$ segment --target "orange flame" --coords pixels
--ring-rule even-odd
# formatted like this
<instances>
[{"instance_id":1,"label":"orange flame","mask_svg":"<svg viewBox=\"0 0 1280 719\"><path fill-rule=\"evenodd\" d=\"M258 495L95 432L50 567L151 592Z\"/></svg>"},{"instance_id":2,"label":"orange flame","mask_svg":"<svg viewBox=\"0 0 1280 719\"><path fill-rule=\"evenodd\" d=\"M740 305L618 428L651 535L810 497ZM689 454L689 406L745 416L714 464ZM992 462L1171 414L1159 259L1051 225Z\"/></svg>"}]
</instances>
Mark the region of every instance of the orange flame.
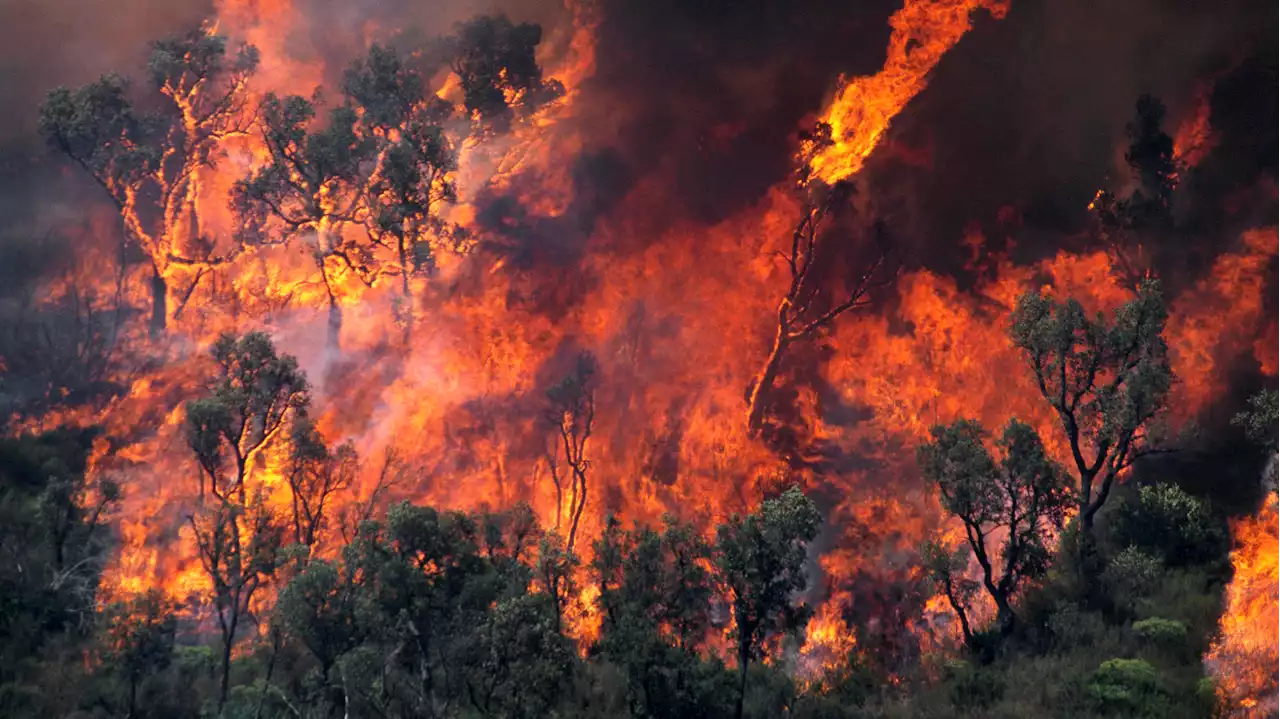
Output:
<instances>
[{"instance_id":1,"label":"orange flame","mask_svg":"<svg viewBox=\"0 0 1280 719\"><path fill-rule=\"evenodd\" d=\"M860 170L865 159L874 149L894 118L927 84L929 75L945 53L952 48L971 27L971 15L981 7L997 19L1003 19L1009 8L1008 0L906 0L903 7L889 19L892 30L884 68L875 75L854 78L843 82L822 120L831 126L833 144L816 155L810 162L814 175L830 184L852 176Z\"/></svg>"}]
</instances>

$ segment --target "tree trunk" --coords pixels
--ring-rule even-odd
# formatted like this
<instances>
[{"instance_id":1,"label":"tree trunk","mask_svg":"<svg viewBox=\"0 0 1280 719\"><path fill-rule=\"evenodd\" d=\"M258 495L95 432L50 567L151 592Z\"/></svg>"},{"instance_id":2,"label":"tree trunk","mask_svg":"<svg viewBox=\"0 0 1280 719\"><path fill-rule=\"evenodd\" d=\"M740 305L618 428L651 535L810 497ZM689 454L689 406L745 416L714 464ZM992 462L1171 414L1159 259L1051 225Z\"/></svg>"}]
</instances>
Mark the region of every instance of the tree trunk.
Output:
<instances>
[{"instance_id":1,"label":"tree trunk","mask_svg":"<svg viewBox=\"0 0 1280 719\"><path fill-rule=\"evenodd\" d=\"M218 709L222 709L228 697L229 691L229 675L232 649L238 622L238 612L233 608L223 638L223 650L221 660L221 670Z\"/></svg>"},{"instance_id":2,"label":"tree trunk","mask_svg":"<svg viewBox=\"0 0 1280 719\"><path fill-rule=\"evenodd\" d=\"M748 433L755 437L762 429L766 407L783 356L788 345L784 307L780 307L778 329L769 355L749 395Z\"/></svg>"},{"instance_id":3,"label":"tree trunk","mask_svg":"<svg viewBox=\"0 0 1280 719\"><path fill-rule=\"evenodd\" d=\"M335 296L331 292L329 296L328 324L326 344L327 348L336 351L340 349L340 335L342 327L343 319L342 309Z\"/></svg>"},{"instance_id":4,"label":"tree trunk","mask_svg":"<svg viewBox=\"0 0 1280 719\"><path fill-rule=\"evenodd\" d=\"M747 683L749 653L745 645L740 644L739 657L739 693L736 701L735 718L742 719L744 712L744 707L745 691Z\"/></svg>"},{"instance_id":5,"label":"tree trunk","mask_svg":"<svg viewBox=\"0 0 1280 719\"><path fill-rule=\"evenodd\" d=\"M398 244L399 257L401 269L401 286L403 305L401 309L401 317L403 324L403 340L407 346L411 338L414 315L409 276L408 255L405 238L401 237Z\"/></svg>"},{"instance_id":6,"label":"tree trunk","mask_svg":"<svg viewBox=\"0 0 1280 719\"><path fill-rule=\"evenodd\" d=\"M219 699L218 706L220 710L224 706L228 696L229 690L229 670L231 659L231 655L232 643L229 637L225 637L223 643L223 652L221 660L221 670L219 690Z\"/></svg>"},{"instance_id":7,"label":"tree trunk","mask_svg":"<svg viewBox=\"0 0 1280 719\"><path fill-rule=\"evenodd\" d=\"M167 321L167 282L157 269L150 282L152 301L152 312L150 324L150 332L153 337L157 337L165 333Z\"/></svg>"},{"instance_id":8,"label":"tree trunk","mask_svg":"<svg viewBox=\"0 0 1280 719\"><path fill-rule=\"evenodd\" d=\"M995 596L994 598L997 605L997 626L1002 637L1008 637L1013 631L1016 621L1016 616L1014 613L1007 597L1003 596Z\"/></svg>"}]
</instances>

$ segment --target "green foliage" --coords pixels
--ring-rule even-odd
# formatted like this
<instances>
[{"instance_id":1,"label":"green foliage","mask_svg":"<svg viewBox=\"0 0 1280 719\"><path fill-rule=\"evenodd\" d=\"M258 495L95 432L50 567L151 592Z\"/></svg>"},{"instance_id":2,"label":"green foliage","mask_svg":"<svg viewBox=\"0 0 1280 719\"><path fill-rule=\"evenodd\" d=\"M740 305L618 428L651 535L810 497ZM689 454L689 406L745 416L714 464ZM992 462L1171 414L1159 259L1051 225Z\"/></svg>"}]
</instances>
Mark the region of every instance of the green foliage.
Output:
<instances>
[{"instance_id":1,"label":"green foliage","mask_svg":"<svg viewBox=\"0 0 1280 719\"><path fill-rule=\"evenodd\" d=\"M983 571L983 585L996 604L1001 631L1011 632L1015 619L1012 607L1012 598L1023 581L1040 579L1049 567L1051 534L1062 527L1066 508L1071 505L1072 496L1061 469L1048 458L1037 434L1031 427L1016 420L1009 422L997 444L1003 454L998 462L984 446L985 430L974 420L960 420L949 426L934 427L931 441L921 446L917 457L925 477L938 487L943 507L964 524L969 547ZM940 582L959 618L967 641L975 639L967 618L968 591L956 576L965 566L958 556L948 557L938 549L926 552L926 566ZM988 538L1004 531L1004 544L998 548L988 545Z\"/></svg>"},{"instance_id":2,"label":"green foliage","mask_svg":"<svg viewBox=\"0 0 1280 719\"><path fill-rule=\"evenodd\" d=\"M965 661L957 661L949 664L947 668L951 695L951 703L957 708L963 710L988 709L1003 697L1005 688L998 674L980 667L976 667Z\"/></svg>"},{"instance_id":3,"label":"green foliage","mask_svg":"<svg viewBox=\"0 0 1280 719\"><path fill-rule=\"evenodd\" d=\"M1159 558L1150 555L1135 547L1129 547L1114 556L1108 564L1101 577L1114 605L1131 612L1139 600L1148 595L1159 580L1163 570L1163 566Z\"/></svg>"},{"instance_id":4,"label":"green foliage","mask_svg":"<svg viewBox=\"0 0 1280 719\"><path fill-rule=\"evenodd\" d=\"M1250 439L1265 448L1269 453L1274 454L1278 451L1277 443L1280 439L1278 416L1280 412L1280 396L1275 389L1261 391L1249 399L1249 410L1239 413L1233 418L1232 423L1243 428Z\"/></svg>"},{"instance_id":5,"label":"green foliage","mask_svg":"<svg viewBox=\"0 0 1280 719\"><path fill-rule=\"evenodd\" d=\"M1073 299L1060 302L1040 293L1028 293L1019 300L1012 317L1011 338L1031 364L1040 392L1057 414L1073 458L1079 485L1078 502L1082 552L1092 543L1093 518L1106 503L1116 478L1142 455L1147 440L1146 427L1164 407L1173 380L1163 333L1167 313L1158 281L1144 281L1138 289L1137 297L1116 309L1110 321L1100 313L1090 319L1081 304Z\"/></svg>"},{"instance_id":6,"label":"green foliage","mask_svg":"<svg viewBox=\"0 0 1280 719\"><path fill-rule=\"evenodd\" d=\"M1223 522L1214 516L1206 504L1188 494L1174 483L1141 486L1136 498L1128 499L1117 506L1112 518L1113 533L1119 545L1136 547L1162 558L1169 566L1183 566L1203 563L1225 554L1228 542Z\"/></svg>"},{"instance_id":7,"label":"green foliage","mask_svg":"<svg viewBox=\"0 0 1280 719\"><path fill-rule=\"evenodd\" d=\"M1148 706L1160 692L1160 684L1158 675L1154 667L1144 660L1115 658L1103 662L1097 669L1089 686L1090 693L1104 709L1116 709L1138 712Z\"/></svg>"},{"instance_id":8,"label":"green foliage","mask_svg":"<svg viewBox=\"0 0 1280 719\"><path fill-rule=\"evenodd\" d=\"M36 684L41 674L40 656L61 651L63 645L84 640L92 635L97 587L108 547L107 516L119 496L114 484L91 485L85 478L86 461L95 432L61 430L39 435L0 439L0 713L8 716L41 715L49 705Z\"/></svg>"},{"instance_id":9,"label":"green foliage","mask_svg":"<svg viewBox=\"0 0 1280 719\"><path fill-rule=\"evenodd\" d=\"M1187 628L1184 622L1156 617L1152 617L1134 623L1132 628L1136 635L1142 639L1163 646L1174 646L1186 641L1188 634Z\"/></svg>"},{"instance_id":10,"label":"green foliage","mask_svg":"<svg viewBox=\"0 0 1280 719\"><path fill-rule=\"evenodd\" d=\"M626 697L632 717L712 716L718 712L714 687L702 680L703 664L698 652L710 627L709 608L712 578L703 565L711 556L711 549L693 527L667 516L663 533L642 526L625 533L615 520L609 519L602 537L596 542L592 571L601 589L598 601L603 614L601 637L596 650L626 677Z\"/></svg>"},{"instance_id":11,"label":"green foliage","mask_svg":"<svg viewBox=\"0 0 1280 719\"><path fill-rule=\"evenodd\" d=\"M103 642L106 648L103 654L104 667L119 674L128 690L127 700L119 704L126 711L125 716L134 716L137 712L137 696L139 684L144 680L167 669L172 660L177 621L172 608L158 591L152 590L129 602L115 605L107 610L104 623L106 635Z\"/></svg>"},{"instance_id":12,"label":"green foliage","mask_svg":"<svg viewBox=\"0 0 1280 719\"><path fill-rule=\"evenodd\" d=\"M778 631L798 637L807 624L810 612L807 606L794 604L794 595L805 587L808 580L805 567L807 546L817 535L821 519L815 504L794 486L775 499L766 500L758 513L731 517L730 521L717 527L716 560L721 580L729 590L733 615L733 628L739 666L740 682L737 716L742 717L748 667L752 661L758 659L765 639Z\"/></svg>"},{"instance_id":13,"label":"green foliage","mask_svg":"<svg viewBox=\"0 0 1280 719\"><path fill-rule=\"evenodd\" d=\"M1104 619L1099 613L1082 610L1079 606L1073 603L1064 603L1048 618L1047 627L1052 635L1054 648L1059 651L1066 652L1080 648L1096 646L1109 631Z\"/></svg>"}]
</instances>

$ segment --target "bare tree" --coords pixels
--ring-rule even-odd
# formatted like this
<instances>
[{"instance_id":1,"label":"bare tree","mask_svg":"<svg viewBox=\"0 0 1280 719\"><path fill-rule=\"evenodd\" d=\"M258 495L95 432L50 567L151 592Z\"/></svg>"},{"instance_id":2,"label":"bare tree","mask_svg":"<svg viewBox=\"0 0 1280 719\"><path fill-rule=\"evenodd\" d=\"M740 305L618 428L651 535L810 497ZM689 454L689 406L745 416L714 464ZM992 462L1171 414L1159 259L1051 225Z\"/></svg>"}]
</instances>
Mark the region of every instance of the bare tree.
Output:
<instances>
[{"instance_id":1,"label":"bare tree","mask_svg":"<svg viewBox=\"0 0 1280 719\"><path fill-rule=\"evenodd\" d=\"M595 405L593 379L597 370L596 359L589 353L583 353L578 358L574 370L548 392L547 420L555 427L545 458L556 490L557 501L555 529L562 531L565 518L569 523L565 545L566 551L572 554L580 521L587 499L587 482L590 463L586 455L587 444L592 432L595 416ZM565 496L566 489L568 493L568 504L566 509Z\"/></svg>"},{"instance_id":2,"label":"bare tree","mask_svg":"<svg viewBox=\"0 0 1280 719\"><path fill-rule=\"evenodd\" d=\"M846 312L867 305L872 291L890 284L897 275L897 265L892 262L883 225L877 222L872 229L876 246L872 258L862 267L852 272L841 294L829 302L824 302L822 294L824 277L821 270L831 258L831 247L824 241L825 225L838 205L845 201L852 190L850 185L840 184L831 188L815 187L806 208L793 233L789 248L778 253L786 264L790 282L777 308L775 333L769 353L748 391L748 431L755 436L762 430L776 379L788 350L796 344L812 338Z\"/></svg>"}]
</instances>

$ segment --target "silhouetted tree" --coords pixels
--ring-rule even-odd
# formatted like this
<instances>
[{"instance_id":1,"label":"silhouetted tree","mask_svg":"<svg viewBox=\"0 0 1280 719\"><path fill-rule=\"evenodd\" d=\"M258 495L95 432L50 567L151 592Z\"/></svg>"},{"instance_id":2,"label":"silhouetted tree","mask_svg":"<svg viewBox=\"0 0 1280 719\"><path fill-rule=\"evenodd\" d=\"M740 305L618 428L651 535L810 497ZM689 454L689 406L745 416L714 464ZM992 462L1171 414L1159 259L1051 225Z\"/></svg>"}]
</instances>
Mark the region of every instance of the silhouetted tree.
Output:
<instances>
[{"instance_id":1,"label":"silhouetted tree","mask_svg":"<svg viewBox=\"0 0 1280 719\"><path fill-rule=\"evenodd\" d=\"M1164 407L1172 380L1163 333L1167 314L1158 282L1148 281L1139 286L1137 297L1116 310L1110 321L1100 313L1091 320L1077 300L1059 302L1035 292L1022 296L1012 316L1011 337L1030 365L1041 392L1057 415L1073 460L1078 483L1078 516L1083 543L1091 542L1095 518L1108 499L1116 478L1149 450L1147 428Z\"/></svg>"},{"instance_id":2,"label":"silhouetted tree","mask_svg":"<svg viewBox=\"0 0 1280 719\"><path fill-rule=\"evenodd\" d=\"M312 422L304 420L296 422L292 434L289 468L287 478L290 489L295 542L313 549L323 529L335 496L352 486L358 473L359 457L352 444L346 442L335 450L329 448Z\"/></svg>"},{"instance_id":3,"label":"silhouetted tree","mask_svg":"<svg viewBox=\"0 0 1280 719\"><path fill-rule=\"evenodd\" d=\"M465 109L477 128L485 132L506 132L515 116L531 112L563 92L563 87L556 80L544 80L534 52L542 39L541 26L526 23L514 24L504 16L481 16L458 25L451 40L451 68L459 77L464 96Z\"/></svg>"},{"instance_id":4,"label":"silhouetted tree","mask_svg":"<svg viewBox=\"0 0 1280 719\"><path fill-rule=\"evenodd\" d=\"M272 443L286 425L304 412L309 402L307 380L292 356L278 356L268 336L255 331L239 339L229 333L216 340L211 351L217 369L207 397L186 404L188 442L201 469L201 506L188 517L204 568L214 588L213 603L221 632L222 646L219 706L225 703L228 694L231 653L243 618L254 596L274 574L282 559L284 524L271 510L263 483L253 481L260 452ZM204 486L207 477L211 496L205 503Z\"/></svg>"},{"instance_id":5,"label":"silhouetted tree","mask_svg":"<svg viewBox=\"0 0 1280 719\"><path fill-rule=\"evenodd\" d=\"M362 111L361 122L369 136L374 137L380 148L377 167L368 184L370 211L366 224L374 241L395 251L394 261L383 263L383 271L400 275L404 318L407 331L412 322L411 276L428 275L435 269L437 252L443 247L463 250L464 230L444 222L438 215L439 205L456 201L456 186L450 175L457 167L456 152L442 125L454 111L448 103L426 92L425 80L419 71L402 61L394 49L372 45L368 57L353 64L347 71L343 85L344 91Z\"/></svg>"},{"instance_id":6,"label":"silhouetted tree","mask_svg":"<svg viewBox=\"0 0 1280 719\"><path fill-rule=\"evenodd\" d=\"M1174 154L1174 140L1161 129L1166 110L1161 101L1149 95L1142 95L1137 102L1135 118L1125 127L1129 142L1125 157L1137 180L1137 185L1128 196L1122 198L1109 191L1099 191L1089 207L1098 217L1102 237L1134 288L1151 275L1144 256L1143 244L1153 238L1153 233L1168 233L1172 228L1172 209L1173 195L1182 169Z\"/></svg>"},{"instance_id":7,"label":"silhouetted tree","mask_svg":"<svg viewBox=\"0 0 1280 719\"><path fill-rule=\"evenodd\" d=\"M603 614L599 647L600 654L625 672L629 683L628 700L633 717L709 716L716 710L699 681L700 649L710 627L711 576L704 565L711 557L711 549L694 528L667 516L665 529L661 533L643 526L624 532L616 520L609 518L603 536L596 542L592 569L601 590L597 601Z\"/></svg>"},{"instance_id":8,"label":"silhouetted tree","mask_svg":"<svg viewBox=\"0 0 1280 719\"><path fill-rule=\"evenodd\" d=\"M931 440L919 449L919 462L926 478L938 487L942 506L963 524L966 540L982 571L982 584L997 607L996 623L1004 636L1012 632L1016 618L1011 602L1021 583L1042 577L1049 567L1053 534L1062 528L1066 510L1073 502L1070 486L1061 470L1047 457L1038 435L1032 427L1012 419L997 443L1001 455L997 461L983 444L987 432L974 420L959 420L951 425L933 427ZM973 639L959 591L947 594L961 621L967 639ZM931 568L937 575L953 564L935 561ZM946 577L943 586L953 587L956 582Z\"/></svg>"},{"instance_id":9,"label":"silhouetted tree","mask_svg":"<svg viewBox=\"0 0 1280 719\"><path fill-rule=\"evenodd\" d=\"M743 516L735 515L717 528L716 561L721 580L729 591L733 613L733 627L739 675L739 688L735 716L741 719L749 664L759 657L764 640L774 633L783 632L798 635L803 632L810 616L809 607L795 602L795 597L807 584L806 560L807 546L817 535L821 519L816 507L799 489L793 487L775 499L765 500L758 512Z\"/></svg>"},{"instance_id":10,"label":"silhouetted tree","mask_svg":"<svg viewBox=\"0 0 1280 719\"><path fill-rule=\"evenodd\" d=\"M546 419L554 428L546 456L549 471L556 490L557 503L555 529L562 532L564 519L568 521L565 548L569 553L573 552L580 520L587 501L587 482L590 463L586 455L587 444L592 432L595 418L594 379L597 369L595 358L589 353L583 353L578 358L573 370L547 392ZM566 489L568 504L564 505Z\"/></svg>"},{"instance_id":11,"label":"silhouetted tree","mask_svg":"<svg viewBox=\"0 0 1280 719\"><path fill-rule=\"evenodd\" d=\"M223 334L210 349L217 369L208 396L186 403L187 439L201 469L200 492L203 498L206 477L211 494L224 501L233 490L239 493L243 502L250 473L259 454L291 420L304 413L309 404L309 387L305 375L298 368L296 359L288 355L278 356L269 337L262 332L252 332L238 339L232 334Z\"/></svg>"},{"instance_id":12,"label":"silhouetted tree","mask_svg":"<svg viewBox=\"0 0 1280 719\"><path fill-rule=\"evenodd\" d=\"M128 688L126 716L137 716L137 689L143 680L166 669L172 660L177 622L172 608L160 591L153 589L130 601L114 605L107 610L106 617L104 662L114 671L122 674Z\"/></svg>"},{"instance_id":13,"label":"silhouetted tree","mask_svg":"<svg viewBox=\"0 0 1280 719\"><path fill-rule=\"evenodd\" d=\"M843 183L831 188L815 188L793 233L789 247L779 253L788 268L789 283L777 309L775 331L769 353L748 391L748 431L754 436L762 430L775 381L788 351L794 344L813 338L846 312L866 305L870 301L869 293L892 282L898 270L890 263L890 255L883 226L877 223L873 230L876 247L870 260L851 274L845 286L829 302L823 297L824 282L829 278L823 270L834 260L832 244L825 240L825 224L837 207L845 202L852 191L852 185Z\"/></svg>"}]
</instances>

